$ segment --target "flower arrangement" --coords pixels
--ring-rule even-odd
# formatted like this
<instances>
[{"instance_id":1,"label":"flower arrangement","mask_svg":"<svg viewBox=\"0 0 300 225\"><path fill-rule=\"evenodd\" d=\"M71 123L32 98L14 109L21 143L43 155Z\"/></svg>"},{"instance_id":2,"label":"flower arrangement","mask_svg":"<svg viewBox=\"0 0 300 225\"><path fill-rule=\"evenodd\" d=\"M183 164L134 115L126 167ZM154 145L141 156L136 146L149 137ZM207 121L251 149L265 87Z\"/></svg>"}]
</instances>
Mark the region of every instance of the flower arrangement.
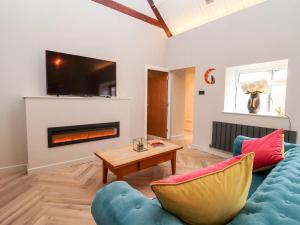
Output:
<instances>
[{"instance_id":1,"label":"flower arrangement","mask_svg":"<svg viewBox=\"0 0 300 225\"><path fill-rule=\"evenodd\" d=\"M242 89L245 94L252 94L267 93L269 91L269 87L268 82L267 80L257 80L259 81L249 82L243 83L241 87Z\"/></svg>"},{"instance_id":2,"label":"flower arrangement","mask_svg":"<svg viewBox=\"0 0 300 225\"><path fill-rule=\"evenodd\" d=\"M259 95L262 93L266 93L270 90L269 89L268 81L264 80L259 80L257 81L244 83L241 87L244 93L246 94L250 94L250 97L247 105L249 113L258 113L260 108L260 99Z\"/></svg>"}]
</instances>

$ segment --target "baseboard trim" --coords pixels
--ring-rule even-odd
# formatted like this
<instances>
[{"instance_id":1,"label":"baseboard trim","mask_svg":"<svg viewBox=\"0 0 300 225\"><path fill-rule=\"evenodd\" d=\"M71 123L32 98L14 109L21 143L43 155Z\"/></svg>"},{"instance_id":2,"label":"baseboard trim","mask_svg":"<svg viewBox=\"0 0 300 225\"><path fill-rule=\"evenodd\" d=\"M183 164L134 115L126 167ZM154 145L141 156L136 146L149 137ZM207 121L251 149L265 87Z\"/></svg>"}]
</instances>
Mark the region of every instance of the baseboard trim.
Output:
<instances>
[{"instance_id":1,"label":"baseboard trim","mask_svg":"<svg viewBox=\"0 0 300 225\"><path fill-rule=\"evenodd\" d=\"M199 150L215 155L223 157L228 158L232 157L232 153L227 152L220 150L212 148L200 146L198 145L192 144L191 147L195 149Z\"/></svg>"},{"instance_id":2,"label":"baseboard trim","mask_svg":"<svg viewBox=\"0 0 300 225\"><path fill-rule=\"evenodd\" d=\"M27 164L18 164L20 165L15 165L11 166L3 167L0 168L0 172L26 172L27 168Z\"/></svg>"},{"instance_id":3,"label":"baseboard trim","mask_svg":"<svg viewBox=\"0 0 300 225\"><path fill-rule=\"evenodd\" d=\"M89 157L85 157L72 160L61 162L56 163L48 164L42 166L29 168L27 170L28 174L33 174L48 171L54 169L62 168L62 167L74 165L78 164L85 163L96 160L96 156L87 156Z\"/></svg>"}]
</instances>

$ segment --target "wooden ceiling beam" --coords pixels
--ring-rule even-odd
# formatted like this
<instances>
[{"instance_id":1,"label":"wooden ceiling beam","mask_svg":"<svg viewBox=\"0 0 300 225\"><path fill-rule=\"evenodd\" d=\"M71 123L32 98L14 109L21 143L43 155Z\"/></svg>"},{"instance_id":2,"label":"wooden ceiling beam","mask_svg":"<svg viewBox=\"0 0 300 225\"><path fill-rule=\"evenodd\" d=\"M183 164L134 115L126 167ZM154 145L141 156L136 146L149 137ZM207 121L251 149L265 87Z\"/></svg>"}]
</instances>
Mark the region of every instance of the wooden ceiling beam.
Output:
<instances>
[{"instance_id":1,"label":"wooden ceiling beam","mask_svg":"<svg viewBox=\"0 0 300 225\"><path fill-rule=\"evenodd\" d=\"M166 34L169 38L173 36L167 25L161 15L159 11L155 5L153 1L154 0L147 0L151 8L157 19L160 23L162 28L163 28Z\"/></svg>"},{"instance_id":2,"label":"wooden ceiling beam","mask_svg":"<svg viewBox=\"0 0 300 225\"><path fill-rule=\"evenodd\" d=\"M122 4L119 3L112 0L91 0L93 1L120 12L135 18L141 20L145 22L161 28L164 29L162 25L161 21L158 20L146 15L139 12Z\"/></svg>"}]
</instances>

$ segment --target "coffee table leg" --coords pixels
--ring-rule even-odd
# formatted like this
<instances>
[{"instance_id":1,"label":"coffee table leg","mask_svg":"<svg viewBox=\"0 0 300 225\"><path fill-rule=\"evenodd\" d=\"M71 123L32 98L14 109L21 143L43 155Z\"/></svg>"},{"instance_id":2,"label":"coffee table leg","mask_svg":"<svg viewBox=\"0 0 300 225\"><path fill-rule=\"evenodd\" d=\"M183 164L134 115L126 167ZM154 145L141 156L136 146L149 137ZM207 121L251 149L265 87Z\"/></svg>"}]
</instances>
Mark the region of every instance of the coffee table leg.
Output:
<instances>
[{"instance_id":1,"label":"coffee table leg","mask_svg":"<svg viewBox=\"0 0 300 225\"><path fill-rule=\"evenodd\" d=\"M103 162L103 167L102 165L103 171L103 175L102 173L103 179L103 184L106 184L107 183L108 169L108 168L105 164L105 162Z\"/></svg>"},{"instance_id":2,"label":"coffee table leg","mask_svg":"<svg viewBox=\"0 0 300 225\"><path fill-rule=\"evenodd\" d=\"M176 151L174 151L172 161L171 159L172 173L173 175L176 174Z\"/></svg>"}]
</instances>

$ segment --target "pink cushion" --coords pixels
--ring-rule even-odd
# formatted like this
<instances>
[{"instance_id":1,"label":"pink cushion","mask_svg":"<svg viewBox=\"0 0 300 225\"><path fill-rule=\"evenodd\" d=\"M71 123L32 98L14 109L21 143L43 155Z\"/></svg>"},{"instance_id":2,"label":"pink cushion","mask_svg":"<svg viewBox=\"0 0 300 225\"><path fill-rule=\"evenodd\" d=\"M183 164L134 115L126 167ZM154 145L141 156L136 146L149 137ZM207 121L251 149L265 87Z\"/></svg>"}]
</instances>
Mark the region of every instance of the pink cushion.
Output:
<instances>
[{"instance_id":1,"label":"pink cushion","mask_svg":"<svg viewBox=\"0 0 300 225\"><path fill-rule=\"evenodd\" d=\"M216 164L206 168L202 168L188 173L182 175L172 176L168 178L161 180L156 181L151 183L152 184L176 184L194 180L194 179L198 179L200 177L206 176L223 170L233 165L234 164L239 162L245 155L246 154L241 154L243 155L236 156L229 159Z\"/></svg>"},{"instance_id":2,"label":"pink cushion","mask_svg":"<svg viewBox=\"0 0 300 225\"><path fill-rule=\"evenodd\" d=\"M243 143L242 148L242 152L243 154L251 152L254 152L255 154L254 162L253 167L254 170L263 170L271 167L278 163L280 161L284 159L284 138L283 129L279 129L264 137L253 140L245 140Z\"/></svg>"}]
</instances>

